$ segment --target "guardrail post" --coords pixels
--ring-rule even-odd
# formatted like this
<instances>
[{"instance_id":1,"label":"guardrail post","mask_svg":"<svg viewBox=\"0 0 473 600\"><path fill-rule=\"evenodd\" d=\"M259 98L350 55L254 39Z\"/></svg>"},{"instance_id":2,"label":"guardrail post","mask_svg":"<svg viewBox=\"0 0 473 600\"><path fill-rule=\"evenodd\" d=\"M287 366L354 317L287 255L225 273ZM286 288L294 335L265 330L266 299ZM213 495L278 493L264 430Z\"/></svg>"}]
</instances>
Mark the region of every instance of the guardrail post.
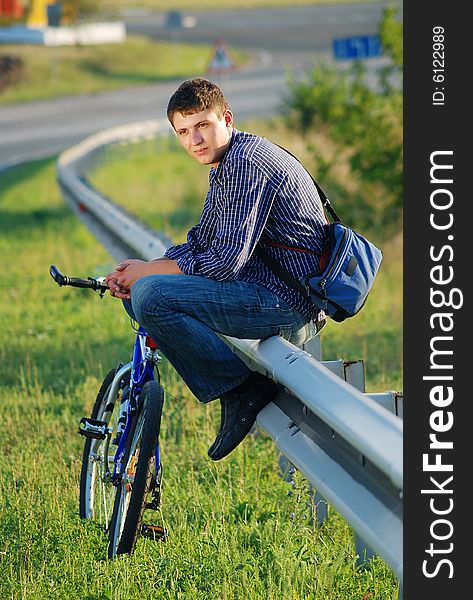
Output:
<instances>
[{"instance_id":1,"label":"guardrail post","mask_svg":"<svg viewBox=\"0 0 473 600\"><path fill-rule=\"evenodd\" d=\"M328 502L317 490L310 486L309 489L309 494L315 507L316 521L316 526L319 527L326 521L327 521L329 516L328 511ZM322 349L321 336L317 335L305 343L301 345L301 349L308 353L317 360L322 361ZM279 466L284 480L288 482L292 481L293 475L295 468L282 453L278 460Z\"/></svg>"},{"instance_id":2,"label":"guardrail post","mask_svg":"<svg viewBox=\"0 0 473 600\"><path fill-rule=\"evenodd\" d=\"M356 361L344 361L344 370L345 380L353 386L362 392L365 392L365 379L364 360L358 360Z\"/></svg>"},{"instance_id":3,"label":"guardrail post","mask_svg":"<svg viewBox=\"0 0 473 600\"><path fill-rule=\"evenodd\" d=\"M322 346L321 339L320 335L317 335L304 344L302 344L301 349L305 351L317 360L322 361Z\"/></svg>"},{"instance_id":4,"label":"guardrail post","mask_svg":"<svg viewBox=\"0 0 473 600\"><path fill-rule=\"evenodd\" d=\"M395 414L402 419L403 419L403 393L401 392L394 392L395 396Z\"/></svg>"},{"instance_id":5,"label":"guardrail post","mask_svg":"<svg viewBox=\"0 0 473 600\"><path fill-rule=\"evenodd\" d=\"M319 527L329 519L329 509L327 500L315 489L311 488L313 492L312 497L312 501L314 504L316 512L316 526ZM301 346L301 349L305 351L317 360L322 361L322 345L321 336L317 335Z\"/></svg>"},{"instance_id":6,"label":"guardrail post","mask_svg":"<svg viewBox=\"0 0 473 600\"><path fill-rule=\"evenodd\" d=\"M359 365L363 361L358 361L350 363L346 363L342 361L334 361L332 367L334 372L359 389L361 380L364 387L364 373L363 364L361 364L361 373ZM320 527L324 522L328 521L329 515L329 505L326 499L315 489L311 487L312 499L316 509L316 526ZM322 346L321 337L319 334L301 346L301 348L317 360L322 361Z\"/></svg>"},{"instance_id":7,"label":"guardrail post","mask_svg":"<svg viewBox=\"0 0 473 600\"><path fill-rule=\"evenodd\" d=\"M344 361L344 377L346 381L362 392L365 393L365 378L364 363L362 359L357 361ZM373 549L369 547L356 531L354 533L354 539L355 549L357 556L357 564L361 566L365 564L376 555ZM360 461L364 460L363 454L360 454Z\"/></svg>"},{"instance_id":8,"label":"guardrail post","mask_svg":"<svg viewBox=\"0 0 473 600\"><path fill-rule=\"evenodd\" d=\"M346 381L364 393L366 389L365 382L365 378L364 363L361 359L357 361L348 361L344 362L344 373ZM370 394L371 397L391 412L399 416L398 407L398 399L402 415L402 396L395 392L387 392L383 394ZM374 557L376 556L376 553L355 531L354 536L355 549L358 556L357 564L361 565L365 564ZM360 460L364 460L363 455L360 455Z\"/></svg>"},{"instance_id":9,"label":"guardrail post","mask_svg":"<svg viewBox=\"0 0 473 600\"><path fill-rule=\"evenodd\" d=\"M332 361L329 366L333 372L361 391L365 392L365 378L364 363L362 360L352 361L340 361ZM329 517L329 508L327 500L316 490L313 490L313 495L312 499L316 508L316 525L321 526ZM310 354L315 358L320 361L322 360L322 354L321 337L317 336L302 345L302 349ZM375 554L371 549L367 547L360 537L355 534L355 545L359 556L371 556Z\"/></svg>"},{"instance_id":10,"label":"guardrail post","mask_svg":"<svg viewBox=\"0 0 473 600\"><path fill-rule=\"evenodd\" d=\"M403 394L399 392L391 391L383 393L375 393L368 395L379 404L394 414L402 418L403 414ZM354 362L346 363L345 370L346 380L361 391L365 391L364 374L364 368L360 373L360 366ZM358 557L357 563L360 565L366 564L371 559L376 556L376 552L372 550L355 531L354 536L355 546ZM398 600L402 600L402 585L398 594ZM359 459L363 460L362 454ZM358 363L362 363L362 361L355 361Z\"/></svg>"}]
</instances>

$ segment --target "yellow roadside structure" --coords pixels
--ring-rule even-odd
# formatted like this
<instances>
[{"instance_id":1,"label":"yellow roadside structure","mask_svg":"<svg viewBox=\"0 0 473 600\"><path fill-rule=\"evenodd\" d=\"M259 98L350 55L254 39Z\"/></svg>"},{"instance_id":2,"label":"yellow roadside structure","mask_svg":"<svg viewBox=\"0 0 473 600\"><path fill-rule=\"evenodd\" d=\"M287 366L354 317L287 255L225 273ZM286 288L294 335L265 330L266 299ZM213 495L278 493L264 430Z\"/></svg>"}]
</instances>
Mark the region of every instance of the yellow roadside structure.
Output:
<instances>
[{"instance_id":1,"label":"yellow roadside structure","mask_svg":"<svg viewBox=\"0 0 473 600\"><path fill-rule=\"evenodd\" d=\"M32 27L45 27L48 25L47 6L51 4L56 4L56 0L32 0L30 10L26 22L27 26Z\"/></svg>"}]
</instances>

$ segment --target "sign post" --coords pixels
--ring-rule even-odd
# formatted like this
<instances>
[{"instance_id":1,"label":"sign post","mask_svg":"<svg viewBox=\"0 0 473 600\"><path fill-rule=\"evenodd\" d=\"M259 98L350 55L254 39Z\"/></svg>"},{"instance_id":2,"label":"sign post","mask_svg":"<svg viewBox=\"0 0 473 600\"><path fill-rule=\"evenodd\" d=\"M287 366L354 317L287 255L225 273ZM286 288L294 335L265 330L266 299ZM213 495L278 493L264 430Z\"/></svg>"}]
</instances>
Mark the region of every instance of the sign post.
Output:
<instances>
[{"instance_id":1,"label":"sign post","mask_svg":"<svg viewBox=\"0 0 473 600\"><path fill-rule=\"evenodd\" d=\"M174 62L178 62L179 57L180 53L180 43L181 31L183 27L183 19L181 11L172 10L167 13L166 18L165 26L170 32L170 36L172 44L173 50L173 54Z\"/></svg>"},{"instance_id":2,"label":"sign post","mask_svg":"<svg viewBox=\"0 0 473 600\"><path fill-rule=\"evenodd\" d=\"M63 12L63 8L61 3L56 3L52 4L48 4L46 7L47 18L48 22L48 26L54 28L59 28L61 19ZM51 78L54 83L57 79L57 50L54 44L51 49Z\"/></svg>"}]
</instances>

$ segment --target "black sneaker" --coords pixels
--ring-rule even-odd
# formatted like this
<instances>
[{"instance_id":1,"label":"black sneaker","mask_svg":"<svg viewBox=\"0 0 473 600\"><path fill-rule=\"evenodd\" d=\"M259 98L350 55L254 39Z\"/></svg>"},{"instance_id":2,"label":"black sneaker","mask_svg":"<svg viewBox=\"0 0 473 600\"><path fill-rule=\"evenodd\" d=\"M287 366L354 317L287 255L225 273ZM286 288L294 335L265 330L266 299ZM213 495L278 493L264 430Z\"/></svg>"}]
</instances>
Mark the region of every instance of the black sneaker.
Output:
<instances>
[{"instance_id":1,"label":"black sneaker","mask_svg":"<svg viewBox=\"0 0 473 600\"><path fill-rule=\"evenodd\" d=\"M222 413L221 418L220 429L215 440L208 450L208 454L211 459L216 461L222 459L235 449L250 431L260 410L270 402L276 396L278 388L275 382L255 372L253 385L248 390L239 393L231 391L223 394L220 400Z\"/></svg>"}]
</instances>

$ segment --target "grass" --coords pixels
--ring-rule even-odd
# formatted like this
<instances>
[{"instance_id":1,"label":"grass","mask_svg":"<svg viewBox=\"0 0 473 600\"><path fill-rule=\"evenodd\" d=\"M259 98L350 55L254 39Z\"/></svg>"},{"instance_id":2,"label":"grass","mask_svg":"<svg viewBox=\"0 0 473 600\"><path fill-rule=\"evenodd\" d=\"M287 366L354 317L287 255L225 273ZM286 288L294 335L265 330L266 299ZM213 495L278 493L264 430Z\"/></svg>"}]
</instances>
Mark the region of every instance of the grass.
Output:
<instances>
[{"instance_id":1,"label":"grass","mask_svg":"<svg viewBox=\"0 0 473 600\"><path fill-rule=\"evenodd\" d=\"M166 544L140 540L135 555L106 562L106 540L101 530L78 519L78 481L82 443L76 432L79 418L89 412L103 374L120 360L126 361L132 338L129 325L118 303L83 290L59 289L48 276L48 267L54 263L71 275L103 275L114 263L61 200L55 181L54 160L31 163L3 173L0 182L0 248L5 266L3 281L4 306L0 342L0 596L4 600L68 600L81 597L90 600L180 599L273 600L395 600L398 586L391 571L381 559L374 559L365 570L357 566L351 528L334 510L325 526L315 529L304 481L297 476L292 487L279 476L273 442L263 435L250 437L222 463L212 463L205 454L218 426L218 408L215 404L199 405L165 361L162 367L166 393L162 440L165 463L163 519L172 534ZM398 328L400 296L395 265L402 259L395 244L376 297L384 302L368 303L356 334L367 340L363 350L381 349L380 364ZM348 336L340 334L329 350L343 356ZM385 367L377 366L372 376L373 385L383 381ZM334 338L332 326L324 339ZM380 328L375 337L374 319Z\"/></svg>"},{"instance_id":2,"label":"grass","mask_svg":"<svg viewBox=\"0 0 473 600\"><path fill-rule=\"evenodd\" d=\"M20 80L0 91L0 105L71 95L88 94L130 86L150 84L200 75L204 75L213 49L202 45L173 44L166 42L155 42L145 37L128 35L122 44L110 44L53 48L49 47L18 45L0 45L0 54L18 57L23 61L24 69ZM246 53L235 52L237 60L241 63L247 59Z\"/></svg>"}]
</instances>

